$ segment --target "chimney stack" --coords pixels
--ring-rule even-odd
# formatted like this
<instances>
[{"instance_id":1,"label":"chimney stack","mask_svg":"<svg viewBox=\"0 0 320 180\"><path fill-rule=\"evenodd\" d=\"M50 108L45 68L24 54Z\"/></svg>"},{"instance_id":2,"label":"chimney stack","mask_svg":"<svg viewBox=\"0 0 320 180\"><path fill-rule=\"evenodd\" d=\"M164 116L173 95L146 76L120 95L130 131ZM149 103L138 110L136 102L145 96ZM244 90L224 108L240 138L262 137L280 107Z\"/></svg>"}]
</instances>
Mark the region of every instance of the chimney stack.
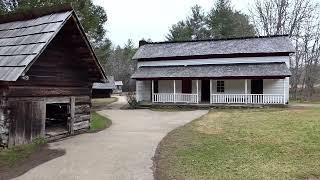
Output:
<instances>
[{"instance_id":1,"label":"chimney stack","mask_svg":"<svg viewBox=\"0 0 320 180\"><path fill-rule=\"evenodd\" d=\"M148 42L144 40L140 40L139 43L139 47L143 46L144 45L148 44Z\"/></svg>"}]
</instances>

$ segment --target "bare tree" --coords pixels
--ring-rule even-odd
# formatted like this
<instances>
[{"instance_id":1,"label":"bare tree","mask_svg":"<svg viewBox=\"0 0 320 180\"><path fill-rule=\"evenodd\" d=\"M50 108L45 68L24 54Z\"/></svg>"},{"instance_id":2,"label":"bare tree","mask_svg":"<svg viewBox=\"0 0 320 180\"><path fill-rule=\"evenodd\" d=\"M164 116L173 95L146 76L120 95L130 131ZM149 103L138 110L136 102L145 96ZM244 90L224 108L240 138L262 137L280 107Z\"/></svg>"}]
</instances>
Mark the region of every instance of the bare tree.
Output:
<instances>
[{"instance_id":1,"label":"bare tree","mask_svg":"<svg viewBox=\"0 0 320 180\"><path fill-rule=\"evenodd\" d=\"M290 82L292 94L297 99L298 89L302 86L304 98L310 98L314 92L314 85L317 80L317 68L319 64L319 40L320 36L319 25L320 21L319 14L319 6L311 0L256 0L254 4L250 10L252 19L253 22L259 35L275 35L288 34L291 38L295 47L296 53L291 57L290 62L291 70L293 75Z\"/></svg>"}]
</instances>

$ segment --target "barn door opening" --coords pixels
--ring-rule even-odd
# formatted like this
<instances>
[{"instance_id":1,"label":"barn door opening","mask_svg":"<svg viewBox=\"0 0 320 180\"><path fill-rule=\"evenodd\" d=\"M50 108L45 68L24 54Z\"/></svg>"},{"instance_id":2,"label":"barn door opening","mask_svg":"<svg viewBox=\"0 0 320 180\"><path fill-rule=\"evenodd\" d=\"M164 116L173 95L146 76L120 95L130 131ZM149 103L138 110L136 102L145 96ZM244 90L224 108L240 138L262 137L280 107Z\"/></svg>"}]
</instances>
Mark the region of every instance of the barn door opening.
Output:
<instances>
[{"instance_id":1,"label":"barn door opening","mask_svg":"<svg viewBox=\"0 0 320 180\"><path fill-rule=\"evenodd\" d=\"M45 131L45 136L48 138L52 137L66 134L70 133L70 123L71 117L70 108L70 104L68 103L53 103L49 104L46 104L46 112Z\"/></svg>"}]
</instances>

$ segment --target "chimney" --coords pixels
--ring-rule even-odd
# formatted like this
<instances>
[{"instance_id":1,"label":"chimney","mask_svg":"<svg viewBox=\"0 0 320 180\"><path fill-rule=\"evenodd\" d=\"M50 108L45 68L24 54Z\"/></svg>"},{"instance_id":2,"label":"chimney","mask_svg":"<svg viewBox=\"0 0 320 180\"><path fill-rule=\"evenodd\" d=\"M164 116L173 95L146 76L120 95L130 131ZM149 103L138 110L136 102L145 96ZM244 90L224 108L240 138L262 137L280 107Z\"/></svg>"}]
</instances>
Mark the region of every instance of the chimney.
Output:
<instances>
[{"instance_id":1,"label":"chimney","mask_svg":"<svg viewBox=\"0 0 320 180\"><path fill-rule=\"evenodd\" d=\"M139 47L143 46L144 45L148 44L148 42L144 40L140 40L139 43Z\"/></svg>"}]
</instances>

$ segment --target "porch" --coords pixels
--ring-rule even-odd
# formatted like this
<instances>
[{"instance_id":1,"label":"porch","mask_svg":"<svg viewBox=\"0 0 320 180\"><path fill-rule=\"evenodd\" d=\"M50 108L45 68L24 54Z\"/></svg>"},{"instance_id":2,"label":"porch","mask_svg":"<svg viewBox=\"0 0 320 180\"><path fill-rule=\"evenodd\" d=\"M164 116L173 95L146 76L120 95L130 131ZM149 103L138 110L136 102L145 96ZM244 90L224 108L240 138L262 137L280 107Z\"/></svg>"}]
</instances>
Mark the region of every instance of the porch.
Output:
<instances>
[{"instance_id":1,"label":"porch","mask_svg":"<svg viewBox=\"0 0 320 180\"><path fill-rule=\"evenodd\" d=\"M236 104L242 105L251 104L263 105L264 104L288 104L289 94L289 83L290 71L285 63L258 63L256 64L234 64L212 65L171 66L140 67L133 76L136 81L137 100L140 102L150 102L154 104L168 103L173 104Z\"/></svg>"},{"instance_id":2,"label":"porch","mask_svg":"<svg viewBox=\"0 0 320 180\"><path fill-rule=\"evenodd\" d=\"M286 88L288 83L285 78L283 79L263 79L225 80L151 80L151 103L189 104L263 104L287 104Z\"/></svg>"}]
</instances>

